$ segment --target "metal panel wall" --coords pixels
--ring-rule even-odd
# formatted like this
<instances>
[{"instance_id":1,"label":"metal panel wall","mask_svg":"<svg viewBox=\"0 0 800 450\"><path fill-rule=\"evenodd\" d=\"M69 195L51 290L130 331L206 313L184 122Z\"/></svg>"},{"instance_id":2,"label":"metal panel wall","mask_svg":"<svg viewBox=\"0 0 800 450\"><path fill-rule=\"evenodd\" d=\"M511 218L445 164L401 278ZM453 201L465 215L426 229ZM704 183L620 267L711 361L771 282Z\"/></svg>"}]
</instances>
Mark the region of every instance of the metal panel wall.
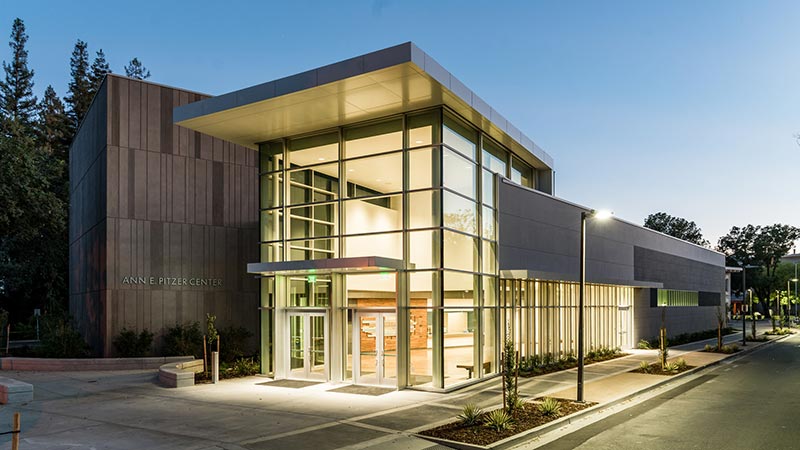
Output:
<instances>
[{"instance_id":1,"label":"metal panel wall","mask_svg":"<svg viewBox=\"0 0 800 450\"><path fill-rule=\"evenodd\" d=\"M257 152L177 126L172 123L172 108L204 98L199 94L109 74L72 146L71 174L73 179L82 172L88 181L74 180L71 210L71 311L96 353L114 355L112 339L123 328L140 330L146 328L156 334L156 347L160 346L163 329L173 324L204 320L206 312L217 315L219 327L242 324L257 336L258 283L244 271L247 262L258 261L258 228ZM183 285L197 279L220 279L221 286ZM130 277L143 277L146 282L129 283ZM83 162L94 156L93 164Z\"/></svg>"}]
</instances>

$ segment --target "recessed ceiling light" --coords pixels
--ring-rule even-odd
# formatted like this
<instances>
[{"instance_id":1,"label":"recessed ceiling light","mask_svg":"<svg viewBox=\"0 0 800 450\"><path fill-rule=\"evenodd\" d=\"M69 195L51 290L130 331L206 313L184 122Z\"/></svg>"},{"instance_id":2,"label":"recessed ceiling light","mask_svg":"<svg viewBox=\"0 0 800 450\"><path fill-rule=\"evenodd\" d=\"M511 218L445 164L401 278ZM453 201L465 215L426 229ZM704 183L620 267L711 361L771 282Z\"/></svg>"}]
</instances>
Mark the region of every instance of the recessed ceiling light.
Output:
<instances>
[{"instance_id":1,"label":"recessed ceiling light","mask_svg":"<svg viewBox=\"0 0 800 450\"><path fill-rule=\"evenodd\" d=\"M323 157L321 157L317 159L320 161L324 161L327 159Z\"/></svg>"},{"instance_id":2,"label":"recessed ceiling light","mask_svg":"<svg viewBox=\"0 0 800 450\"><path fill-rule=\"evenodd\" d=\"M383 180L381 179L375 179L376 182L380 182Z\"/></svg>"},{"instance_id":3,"label":"recessed ceiling light","mask_svg":"<svg viewBox=\"0 0 800 450\"><path fill-rule=\"evenodd\" d=\"M416 140L415 143L417 144L421 144L424 142L421 140Z\"/></svg>"},{"instance_id":4,"label":"recessed ceiling light","mask_svg":"<svg viewBox=\"0 0 800 450\"><path fill-rule=\"evenodd\" d=\"M354 169L348 169L348 172L353 172L356 170Z\"/></svg>"}]
</instances>

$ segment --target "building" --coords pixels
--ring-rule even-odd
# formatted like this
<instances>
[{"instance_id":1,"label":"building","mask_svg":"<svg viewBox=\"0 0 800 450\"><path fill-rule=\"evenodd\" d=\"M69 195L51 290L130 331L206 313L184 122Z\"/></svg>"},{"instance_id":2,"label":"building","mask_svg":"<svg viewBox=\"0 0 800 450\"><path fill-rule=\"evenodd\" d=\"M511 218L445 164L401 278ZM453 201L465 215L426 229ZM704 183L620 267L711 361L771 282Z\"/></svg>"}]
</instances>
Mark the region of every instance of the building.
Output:
<instances>
[{"instance_id":1,"label":"building","mask_svg":"<svg viewBox=\"0 0 800 450\"><path fill-rule=\"evenodd\" d=\"M263 373L277 377L440 390L453 389L497 374L503 336L511 337L522 355L572 352L576 348L580 217L587 209L554 196L554 159L415 45L407 43L214 98L110 75L73 145L73 221L71 253L73 312L97 349L113 355L108 342L122 326L158 330L174 321L200 320L206 312L218 314L222 324L241 324L257 331ZM631 348L639 339L657 336L664 305L669 335L716 328L716 312L725 302L725 268L722 254L614 218L604 222L589 220L587 235L587 346Z\"/></svg>"}]
</instances>

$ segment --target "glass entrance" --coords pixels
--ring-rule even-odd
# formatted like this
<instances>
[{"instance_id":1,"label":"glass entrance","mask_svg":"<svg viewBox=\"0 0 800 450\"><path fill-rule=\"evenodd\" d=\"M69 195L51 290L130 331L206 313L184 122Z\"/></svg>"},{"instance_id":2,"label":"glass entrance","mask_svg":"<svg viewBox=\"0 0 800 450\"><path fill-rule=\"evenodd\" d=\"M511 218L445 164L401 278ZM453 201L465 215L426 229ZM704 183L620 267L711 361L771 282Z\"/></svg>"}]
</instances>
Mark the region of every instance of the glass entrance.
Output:
<instances>
[{"instance_id":1,"label":"glass entrance","mask_svg":"<svg viewBox=\"0 0 800 450\"><path fill-rule=\"evenodd\" d=\"M297 379L326 381L328 377L327 350L327 327L326 314L322 312L289 312L288 317L289 325L288 329L290 346L288 366L289 367L288 378Z\"/></svg>"},{"instance_id":2,"label":"glass entrance","mask_svg":"<svg viewBox=\"0 0 800 450\"><path fill-rule=\"evenodd\" d=\"M356 384L397 386L397 317L395 313L383 312L358 312L356 318L357 326L353 328L354 353L357 357L354 366L354 380Z\"/></svg>"}]
</instances>

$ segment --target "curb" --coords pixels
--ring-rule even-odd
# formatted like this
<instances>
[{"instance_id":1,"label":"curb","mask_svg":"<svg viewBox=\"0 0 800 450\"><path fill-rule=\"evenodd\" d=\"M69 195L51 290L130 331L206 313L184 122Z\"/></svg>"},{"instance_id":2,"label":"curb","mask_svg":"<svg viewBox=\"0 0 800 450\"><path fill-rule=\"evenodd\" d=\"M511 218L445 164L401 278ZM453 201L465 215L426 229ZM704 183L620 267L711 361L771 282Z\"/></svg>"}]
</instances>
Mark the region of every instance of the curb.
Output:
<instances>
[{"instance_id":1,"label":"curb","mask_svg":"<svg viewBox=\"0 0 800 450\"><path fill-rule=\"evenodd\" d=\"M740 351L726 356L719 360L668 377L640 390L630 393L619 398L603 404L599 404L518 434L485 446L454 441L414 433L413 436L442 445L462 450L486 450L505 449L522 442L548 433L556 429L588 416L601 413L606 410L653 390L681 381L690 376L712 367L719 365L724 361L736 360L747 354L769 346L792 336L789 334L744 348L740 346Z\"/></svg>"}]
</instances>

